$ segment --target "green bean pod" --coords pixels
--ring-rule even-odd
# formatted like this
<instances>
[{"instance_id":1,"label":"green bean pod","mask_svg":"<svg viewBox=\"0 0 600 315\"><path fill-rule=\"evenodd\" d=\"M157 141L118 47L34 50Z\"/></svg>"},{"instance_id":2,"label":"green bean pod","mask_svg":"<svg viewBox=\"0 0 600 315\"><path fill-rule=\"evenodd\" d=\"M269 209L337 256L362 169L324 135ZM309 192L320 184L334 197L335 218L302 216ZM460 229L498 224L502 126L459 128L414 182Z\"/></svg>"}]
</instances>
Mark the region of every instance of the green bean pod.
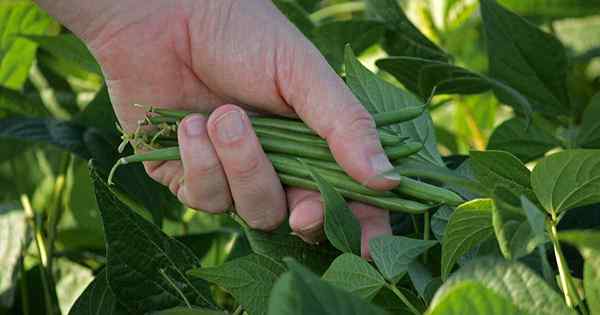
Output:
<instances>
[{"instance_id":1,"label":"green bean pod","mask_svg":"<svg viewBox=\"0 0 600 315\"><path fill-rule=\"evenodd\" d=\"M132 163L136 163L148 161L159 161L180 160L181 157L179 147L168 147L170 148L156 149L148 152L136 154L121 158L118 160L111 170L108 177L108 183L112 185L112 179L116 170L119 166L128 164Z\"/></svg>"},{"instance_id":2,"label":"green bean pod","mask_svg":"<svg viewBox=\"0 0 600 315\"><path fill-rule=\"evenodd\" d=\"M361 202L384 209L412 214L422 214L433 206L413 201L404 199L397 197L393 198L389 197L379 197L371 196L350 191L336 187L334 187L341 195L349 199ZM318 191L318 186L314 181L285 173L278 173L279 177L282 183L287 185L311 190Z\"/></svg>"},{"instance_id":3,"label":"green bean pod","mask_svg":"<svg viewBox=\"0 0 600 315\"><path fill-rule=\"evenodd\" d=\"M316 167L318 170L320 175L324 177L327 181L333 185L333 186L363 194L372 196L385 197L397 197L397 195L389 191L379 191L373 190L360 184L350 177L348 175L333 171ZM267 154L267 156L271 161L275 169L280 172L309 179L312 179L310 171L303 166L297 159L288 157L284 155L274 154Z\"/></svg>"},{"instance_id":4,"label":"green bean pod","mask_svg":"<svg viewBox=\"0 0 600 315\"><path fill-rule=\"evenodd\" d=\"M464 201L459 195L449 190L436 186L406 177L402 177L399 184L393 191L422 200L442 203L454 206L463 203Z\"/></svg>"},{"instance_id":5,"label":"green bean pod","mask_svg":"<svg viewBox=\"0 0 600 315\"><path fill-rule=\"evenodd\" d=\"M378 128L396 124L412 120L418 117L424 112L425 108L424 106L411 106L398 110L394 111L382 112L373 114L373 118L375 123Z\"/></svg>"},{"instance_id":6,"label":"green bean pod","mask_svg":"<svg viewBox=\"0 0 600 315\"><path fill-rule=\"evenodd\" d=\"M260 126L254 126L254 130L258 137L270 137L297 142L303 143L310 144L323 147L327 147L328 145L326 141L318 136L300 133L292 132L276 128L271 128Z\"/></svg>"}]
</instances>

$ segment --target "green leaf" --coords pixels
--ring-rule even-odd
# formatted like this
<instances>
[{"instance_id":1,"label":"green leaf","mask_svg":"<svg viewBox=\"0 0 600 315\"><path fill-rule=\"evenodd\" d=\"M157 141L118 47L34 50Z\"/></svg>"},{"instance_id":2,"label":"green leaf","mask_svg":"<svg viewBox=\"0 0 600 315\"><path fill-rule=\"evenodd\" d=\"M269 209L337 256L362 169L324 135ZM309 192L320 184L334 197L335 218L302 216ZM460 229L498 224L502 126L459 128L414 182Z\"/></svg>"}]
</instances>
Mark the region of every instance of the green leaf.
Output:
<instances>
[{"instance_id":1,"label":"green leaf","mask_svg":"<svg viewBox=\"0 0 600 315\"><path fill-rule=\"evenodd\" d=\"M395 283L401 279L408 270L409 265L419 256L428 249L439 243L435 241L428 241L417 239L413 239L401 236L384 235L370 240L369 245L370 252L373 259L379 270L387 280Z\"/></svg>"},{"instance_id":2,"label":"green leaf","mask_svg":"<svg viewBox=\"0 0 600 315\"><path fill-rule=\"evenodd\" d=\"M354 19L345 21L334 21L320 25L313 30L313 41L335 71L340 72L344 63L344 49L347 43L353 47L358 55L374 44L382 37L384 30L384 26L381 22L366 20L358 20Z\"/></svg>"},{"instance_id":3,"label":"green leaf","mask_svg":"<svg viewBox=\"0 0 600 315\"><path fill-rule=\"evenodd\" d=\"M193 307L194 308L182 307L176 307L174 308L168 309L160 311L154 312L149 313L149 315L227 315L228 313L203 308L199 308Z\"/></svg>"},{"instance_id":4,"label":"green leaf","mask_svg":"<svg viewBox=\"0 0 600 315\"><path fill-rule=\"evenodd\" d=\"M484 77L476 73L470 71L464 68L440 61L413 57L390 57L377 60L376 65L381 69L386 71L391 74L401 82L406 88L422 97L423 99L427 99L435 91L435 95L450 94L477 94L482 93L490 89L490 85Z\"/></svg>"},{"instance_id":5,"label":"green leaf","mask_svg":"<svg viewBox=\"0 0 600 315\"><path fill-rule=\"evenodd\" d=\"M418 28L411 22L395 0L368 0L367 5L370 12L371 12L385 23L386 27L391 31L386 41L388 45L383 45L389 54L394 55L418 57L447 61L448 57L445 52L420 32Z\"/></svg>"},{"instance_id":6,"label":"green leaf","mask_svg":"<svg viewBox=\"0 0 600 315\"><path fill-rule=\"evenodd\" d=\"M354 94L368 111L372 113L377 113L396 110L412 106L423 106L424 104L416 97L408 92L385 81L370 71L357 60L351 48L346 46L345 55L346 83L350 87ZM402 136L409 137L414 141L424 143L425 148L416 154L418 157L435 165L444 166L437 148L435 133L430 115L424 114L418 118L404 123L390 126L391 130Z\"/></svg>"},{"instance_id":7,"label":"green leaf","mask_svg":"<svg viewBox=\"0 0 600 315\"><path fill-rule=\"evenodd\" d=\"M513 118L504 122L494 130L488 142L487 150L504 151L509 152L525 163L532 161L538 158L543 157L545 153L560 145L559 141L534 124L528 124L523 118Z\"/></svg>"},{"instance_id":8,"label":"green leaf","mask_svg":"<svg viewBox=\"0 0 600 315\"><path fill-rule=\"evenodd\" d=\"M415 261L409 265L408 269L408 273L411 281L413 285L419 294L426 302L430 302L433 297L433 295L442 284L441 278L437 277L434 278L429 270L424 265L417 261Z\"/></svg>"},{"instance_id":9,"label":"green leaf","mask_svg":"<svg viewBox=\"0 0 600 315\"><path fill-rule=\"evenodd\" d=\"M378 273L376 269L366 261L360 257L349 253L345 253L338 257L334 261L323 275L322 279L341 289L348 291L362 298L367 301L371 301L385 285L386 283L382 276Z\"/></svg>"},{"instance_id":10,"label":"green leaf","mask_svg":"<svg viewBox=\"0 0 600 315\"><path fill-rule=\"evenodd\" d=\"M292 259L285 259L290 271L281 276L273 288L269 302L269 315L278 315L282 314L291 315L335 315L339 314L356 315L370 314L377 315L386 313L383 310L366 302L352 294L336 287L322 280Z\"/></svg>"},{"instance_id":11,"label":"green leaf","mask_svg":"<svg viewBox=\"0 0 600 315\"><path fill-rule=\"evenodd\" d=\"M10 115L16 115L34 117L45 116L49 115L43 104L39 104L35 103L23 94L7 88L0 86L0 113L4 112Z\"/></svg>"},{"instance_id":12,"label":"green leaf","mask_svg":"<svg viewBox=\"0 0 600 315\"><path fill-rule=\"evenodd\" d=\"M108 283L106 269L105 269L96 275L95 279L90 283L74 304L68 314L71 315L95 315L99 314L108 315L122 315L127 314L126 310L118 302Z\"/></svg>"},{"instance_id":13,"label":"green leaf","mask_svg":"<svg viewBox=\"0 0 600 315\"><path fill-rule=\"evenodd\" d=\"M72 307L78 298L84 291L88 285L92 282L93 278L92 271L88 268L80 265L65 258L55 259L54 267L56 265L57 273L61 276L56 278L55 289L59 304L60 309L62 314L66 314Z\"/></svg>"},{"instance_id":14,"label":"green leaf","mask_svg":"<svg viewBox=\"0 0 600 315\"><path fill-rule=\"evenodd\" d=\"M107 247L107 276L109 284L118 299L130 312L139 313L185 305L190 305L214 307L209 294L207 285L203 280L191 278L186 275L187 270L200 266L200 261L186 246L164 234L159 228L130 209L113 194L93 167L91 173L96 189L96 196L100 211L104 228Z\"/></svg>"},{"instance_id":15,"label":"green leaf","mask_svg":"<svg viewBox=\"0 0 600 315\"><path fill-rule=\"evenodd\" d=\"M592 97L589 104L586 108L582 116L582 122L581 126L577 135L577 145L586 148L600 148L600 120L596 118L600 116L600 93L598 93Z\"/></svg>"},{"instance_id":16,"label":"green leaf","mask_svg":"<svg viewBox=\"0 0 600 315\"><path fill-rule=\"evenodd\" d=\"M516 314L541 315L576 314L573 310L569 309L563 301L560 295L550 287L534 272L521 263L505 261L492 258L483 258L472 262L458 271L449 279L444 284L436 294L430 306L429 314Z\"/></svg>"},{"instance_id":17,"label":"green leaf","mask_svg":"<svg viewBox=\"0 0 600 315\"><path fill-rule=\"evenodd\" d=\"M250 229L245 226L244 231L249 242L253 252L269 257L280 262L284 257L292 257L315 272L322 273L329 265L340 253L328 243L320 245L309 244L287 231L281 231L281 229L269 233Z\"/></svg>"},{"instance_id":18,"label":"green leaf","mask_svg":"<svg viewBox=\"0 0 600 315\"><path fill-rule=\"evenodd\" d=\"M499 2L511 10L516 12L522 15L549 18L553 18L576 17L590 15L594 15L600 13L600 2L593 0L564 0L560 1L548 0L530 0L526 1L516 0L499 0Z\"/></svg>"},{"instance_id":19,"label":"green leaf","mask_svg":"<svg viewBox=\"0 0 600 315\"><path fill-rule=\"evenodd\" d=\"M541 237L536 237L529 222L526 217L520 216L505 210L500 207L493 208L493 225L496 237L501 251L504 257L509 260L513 260L521 258L529 254L541 243L545 241L544 235Z\"/></svg>"},{"instance_id":20,"label":"green leaf","mask_svg":"<svg viewBox=\"0 0 600 315\"><path fill-rule=\"evenodd\" d=\"M35 4L28 1L3 1L0 5L0 85L16 90L21 90L29 74L30 69L35 57L36 45L28 40L18 37L23 34L32 35L45 35L58 30L58 24L46 13Z\"/></svg>"},{"instance_id":21,"label":"green leaf","mask_svg":"<svg viewBox=\"0 0 600 315\"><path fill-rule=\"evenodd\" d=\"M575 231L568 231L559 233L559 239L569 243L578 247L585 260L584 271L584 288L585 296L591 315L600 312L600 232L593 230L577 230Z\"/></svg>"},{"instance_id":22,"label":"green leaf","mask_svg":"<svg viewBox=\"0 0 600 315\"><path fill-rule=\"evenodd\" d=\"M38 44L40 49L46 51L56 58L62 59L66 62L101 77L103 72L93 56L89 51L83 42L72 34L61 34L56 36L43 36L29 35L21 36Z\"/></svg>"},{"instance_id":23,"label":"green leaf","mask_svg":"<svg viewBox=\"0 0 600 315\"><path fill-rule=\"evenodd\" d=\"M531 182L536 195L542 206L547 212L556 214L574 208L589 205L600 202L600 151L579 149L580 150L569 150L550 155L537 164L531 175Z\"/></svg>"},{"instance_id":24,"label":"green leaf","mask_svg":"<svg viewBox=\"0 0 600 315\"><path fill-rule=\"evenodd\" d=\"M324 215L324 231L327 238L334 247L343 252L350 253L361 254L361 228L360 223L346 203L343 197L336 191L332 185L316 172L314 168L304 163L304 167L310 171L312 177L317 184L323 201Z\"/></svg>"},{"instance_id":25,"label":"green leaf","mask_svg":"<svg viewBox=\"0 0 600 315\"><path fill-rule=\"evenodd\" d=\"M489 239L493 236L494 231L492 223L492 217L495 206L495 202L491 199L476 199L459 206L452 214L445 230L442 242L442 252L441 271L442 279L446 279L450 273L458 258L462 256L478 245Z\"/></svg>"},{"instance_id":26,"label":"green leaf","mask_svg":"<svg viewBox=\"0 0 600 315\"><path fill-rule=\"evenodd\" d=\"M520 160L510 153L502 151L472 151L470 154L470 163L477 179L488 191L488 195L493 195L499 188L504 189L516 196L524 195L533 200L534 196L531 188L530 179L530 172Z\"/></svg>"},{"instance_id":27,"label":"green leaf","mask_svg":"<svg viewBox=\"0 0 600 315\"><path fill-rule=\"evenodd\" d=\"M273 2L282 13L303 33L306 37L311 38L314 25L309 16L302 6L292 0L273 0Z\"/></svg>"},{"instance_id":28,"label":"green leaf","mask_svg":"<svg viewBox=\"0 0 600 315\"><path fill-rule=\"evenodd\" d=\"M546 224L545 222L546 218L545 213L529 200L525 196L521 196L521 205L524 210L526 217L534 237L540 239L546 239L546 234L545 230Z\"/></svg>"},{"instance_id":29,"label":"green leaf","mask_svg":"<svg viewBox=\"0 0 600 315\"><path fill-rule=\"evenodd\" d=\"M534 25L497 4L495 0L481 0L481 10L487 42L491 76L502 83L515 89L525 96L532 104L534 109L550 115L554 114L559 115L567 113L569 109L569 99L566 87L567 59L562 44L554 37L543 32ZM514 105L513 100L507 98L504 93L500 93L496 90L498 98L507 104Z\"/></svg>"},{"instance_id":30,"label":"green leaf","mask_svg":"<svg viewBox=\"0 0 600 315\"><path fill-rule=\"evenodd\" d=\"M235 298L250 314L267 314L267 309L269 294L278 277L286 271L285 267L271 259L261 255L255 254L250 255L227 262L220 266L211 268L198 268L190 271L189 274L195 277L199 277L209 282L214 283L230 292Z\"/></svg>"},{"instance_id":31,"label":"green leaf","mask_svg":"<svg viewBox=\"0 0 600 315\"><path fill-rule=\"evenodd\" d=\"M107 132L115 133L116 131L115 126L117 122L117 119L113 110L110 99L107 86L105 84L96 94L93 100L86 106L84 110L77 115L73 120L84 125L97 128Z\"/></svg>"},{"instance_id":32,"label":"green leaf","mask_svg":"<svg viewBox=\"0 0 600 315\"><path fill-rule=\"evenodd\" d=\"M4 204L0 206L0 307L10 308L14 301L15 286L20 265L21 254L27 242L28 229L25 218L25 213L13 204Z\"/></svg>"}]
</instances>

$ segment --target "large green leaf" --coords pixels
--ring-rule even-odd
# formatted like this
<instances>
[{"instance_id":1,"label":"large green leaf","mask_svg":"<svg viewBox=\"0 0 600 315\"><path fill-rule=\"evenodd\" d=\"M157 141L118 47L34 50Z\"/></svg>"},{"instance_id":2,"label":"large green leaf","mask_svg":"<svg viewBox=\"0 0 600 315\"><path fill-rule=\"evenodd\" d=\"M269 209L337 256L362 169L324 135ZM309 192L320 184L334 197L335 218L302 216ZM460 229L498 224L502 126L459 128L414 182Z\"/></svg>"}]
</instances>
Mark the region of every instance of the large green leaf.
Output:
<instances>
[{"instance_id":1,"label":"large green leaf","mask_svg":"<svg viewBox=\"0 0 600 315\"><path fill-rule=\"evenodd\" d=\"M600 312L600 232L589 230L580 230L578 231L568 231L559 233L559 239L570 243L578 247L585 259L584 272L584 285L585 297L591 314L595 314Z\"/></svg>"},{"instance_id":2,"label":"large green leaf","mask_svg":"<svg viewBox=\"0 0 600 315\"><path fill-rule=\"evenodd\" d=\"M370 240L369 245L370 252L373 259L379 270L388 281L396 282L406 274L409 265L419 256L429 248L437 244L437 241L427 241L418 239L414 239L401 236L384 235Z\"/></svg>"},{"instance_id":3,"label":"large green leaf","mask_svg":"<svg viewBox=\"0 0 600 315\"><path fill-rule=\"evenodd\" d=\"M229 261L220 266L209 268L198 268L190 271L189 274L193 276L202 278L209 282L214 283L230 292L235 298L249 313L258 315L267 313L268 300L270 292L278 277L286 271L285 267L281 264L271 259L261 255L255 254Z\"/></svg>"},{"instance_id":4,"label":"large green leaf","mask_svg":"<svg viewBox=\"0 0 600 315\"><path fill-rule=\"evenodd\" d=\"M7 88L0 86L0 116L2 113L11 115L30 116L47 116L47 111L43 105L34 102L27 97L23 94Z\"/></svg>"},{"instance_id":5,"label":"large green leaf","mask_svg":"<svg viewBox=\"0 0 600 315\"><path fill-rule=\"evenodd\" d=\"M489 82L482 76L463 68L442 61L425 59L413 57L399 56L401 57L390 57L377 60L376 64L379 68L388 72L396 78L408 89L426 99L434 92L438 95L445 94L476 94L484 92L491 88Z\"/></svg>"},{"instance_id":6,"label":"large green leaf","mask_svg":"<svg viewBox=\"0 0 600 315\"><path fill-rule=\"evenodd\" d=\"M577 150L569 150L550 155L537 164L531 175L531 183L537 197L544 209L550 213L556 214L570 209L600 202L600 151L596 150L589 150L579 149Z\"/></svg>"},{"instance_id":7,"label":"large green leaf","mask_svg":"<svg viewBox=\"0 0 600 315\"><path fill-rule=\"evenodd\" d=\"M487 150L494 150L510 152L525 163L529 162L538 158L543 157L545 153L560 145L557 139L553 137L534 124L528 124L523 118L513 118L504 122L494 130L488 142Z\"/></svg>"},{"instance_id":8,"label":"large green leaf","mask_svg":"<svg viewBox=\"0 0 600 315\"><path fill-rule=\"evenodd\" d=\"M344 21L334 21L317 26L313 31L313 41L332 67L337 71L341 71L344 60L344 49L347 44L351 45L358 55L377 42L383 34L384 28L383 24L377 21L352 19Z\"/></svg>"},{"instance_id":9,"label":"large green leaf","mask_svg":"<svg viewBox=\"0 0 600 315\"><path fill-rule=\"evenodd\" d=\"M0 307L8 308L13 305L14 299L15 287L22 251L27 242L27 237L28 229L25 218L25 213L12 204L4 204L0 206Z\"/></svg>"},{"instance_id":10,"label":"large green leaf","mask_svg":"<svg viewBox=\"0 0 600 315\"><path fill-rule=\"evenodd\" d=\"M328 243L318 245L306 243L297 236L293 235L288 231L281 228L273 232L264 232L245 228L244 230L253 252L272 258L279 261L286 257L292 257L315 272L322 273L329 265L340 253Z\"/></svg>"},{"instance_id":11,"label":"large green leaf","mask_svg":"<svg viewBox=\"0 0 600 315\"><path fill-rule=\"evenodd\" d=\"M531 189L530 178L530 172L520 160L510 153L502 151L472 151L470 155L471 156L470 163L473 170L478 181L487 189L490 196L498 192L498 189L504 189L516 196L524 195L533 200L533 193Z\"/></svg>"},{"instance_id":12,"label":"large green leaf","mask_svg":"<svg viewBox=\"0 0 600 315\"><path fill-rule=\"evenodd\" d=\"M444 284L436 294L430 306L429 314L516 314L541 315L576 314L573 310L569 309L563 301L560 295L544 282L539 276L522 264L491 258L484 258L473 261L461 269L448 280Z\"/></svg>"},{"instance_id":13,"label":"large green leaf","mask_svg":"<svg viewBox=\"0 0 600 315\"><path fill-rule=\"evenodd\" d=\"M430 302L434 294L441 285L443 283L439 277L433 277L432 273L428 270L426 266L417 261L415 261L409 265L408 269L408 273L411 281L413 285L418 293L426 302Z\"/></svg>"},{"instance_id":14,"label":"large green leaf","mask_svg":"<svg viewBox=\"0 0 600 315\"><path fill-rule=\"evenodd\" d=\"M324 231L327 238L334 247L343 252L361 255L361 228L360 223L346 203L343 197L336 191L334 187L321 176L315 169L304 163L304 167L308 168L312 177L317 184L322 197L324 212Z\"/></svg>"},{"instance_id":15,"label":"large green leaf","mask_svg":"<svg viewBox=\"0 0 600 315\"><path fill-rule=\"evenodd\" d=\"M192 278L186 275L186 271L200 266L200 261L186 246L164 234L159 228L145 219L129 208L114 195L93 167L91 173L96 189L96 196L100 211L104 228L107 247L107 276L109 284L119 301L131 312L140 313L190 304L191 305L213 307L213 303L208 292L208 286L203 280Z\"/></svg>"},{"instance_id":16,"label":"large green leaf","mask_svg":"<svg viewBox=\"0 0 600 315\"><path fill-rule=\"evenodd\" d=\"M106 268L96 275L95 279L89 284L85 290L76 301L68 314L71 315L96 315L100 314L107 315L122 315L127 314L126 310L117 301L116 297L109 286L106 273Z\"/></svg>"},{"instance_id":17,"label":"large green leaf","mask_svg":"<svg viewBox=\"0 0 600 315\"><path fill-rule=\"evenodd\" d=\"M4 1L0 3L0 85L13 89L20 90L28 77L29 71L35 57L36 45L28 40L18 37L23 34L34 35L45 35L58 30L58 25L52 18L35 4L29 1Z\"/></svg>"},{"instance_id":18,"label":"large green leaf","mask_svg":"<svg viewBox=\"0 0 600 315\"><path fill-rule=\"evenodd\" d=\"M38 44L39 48L46 51L56 58L63 59L67 62L83 69L84 70L102 77L102 70L83 42L73 35L71 34L62 34L55 36L40 36L32 35L22 36Z\"/></svg>"},{"instance_id":19,"label":"large green leaf","mask_svg":"<svg viewBox=\"0 0 600 315\"><path fill-rule=\"evenodd\" d=\"M600 120L596 117L600 117L600 93L597 93L590 101L589 105L586 108L582 116L582 123L579 131L577 135L577 145L586 148L600 148Z\"/></svg>"},{"instance_id":20,"label":"large green leaf","mask_svg":"<svg viewBox=\"0 0 600 315\"><path fill-rule=\"evenodd\" d=\"M322 277L322 279L336 286L341 289L351 292L368 301L372 300L385 285L386 283L382 276L378 273L376 269L366 261L360 257L349 253L345 253L334 260Z\"/></svg>"},{"instance_id":21,"label":"large green leaf","mask_svg":"<svg viewBox=\"0 0 600 315\"><path fill-rule=\"evenodd\" d=\"M346 82L356 96L369 112L376 113L396 110L407 107L425 105L418 98L406 91L387 82L367 69L356 58L350 47L347 47L345 53ZM415 119L404 123L391 126L392 130L402 136L410 137L414 141L420 142L425 144L425 148L416 154L422 159L438 166L444 166L436 146L435 133L431 117L426 113Z\"/></svg>"},{"instance_id":22,"label":"large green leaf","mask_svg":"<svg viewBox=\"0 0 600 315\"><path fill-rule=\"evenodd\" d=\"M477 199L459 206L452 214L444 232L444 236L442 242L442 252L441 271L442 279L446 279L450 273L458 258L462 256L478 245L491 238L494 233L492 222L492 218L495 205L493 199Z\"/></svg>"},{"instance_id":23,"label":"large green leaf","mask_svg":"<svg viewBox=\"0 0 600 315\"><path fill-rule=\"evenodd\" d=\"M418 28L411 22L395 0L368 0L367 3L368 10L384 22L386 26L390 31L387 37L385 48L390 55L419 57L447 61L448 57L445 52L420 32Z\"/></svg>"},{"instance_id":24,"label":"large green leaf","mask_svg":"<svg viewBox=\"0 0 600 315\"><path fill-rule=\"evenodd\" d=\"M600 1L596 0L529 0L525 1L519 0L497 0L510 9L520 14L528 16L536 16L547 18L553 18L576 17L580 16L600 14Z\"/></svg>"},{"instance_id":25,"label":"large green leaf","mask_svg":"<svg viewBox=\"0 0 600 315\"><path fill-rule=\"evenodd\" d=\"M550 114L567 114L569 109L569 99L566 87L567 60L563 46L557 39L543 32L534 25L497 4L495 0L481 0L481 10L487 42L491 76L504 84L517 90L527 98L535 110ZM500 100L514 106L514 100L509 99L506 94L496 89L496 93Z\"/></svg>"},{"instance_id":26,"label":"large green leaf","mask_svg":"<svg viewBox=\"0 0 600 315\"><path fill-rule=\"evenodd\" d=\"M518 259L529 254L540 244L546 240L543 232L544 224L544 219L543 214L539 211L531 213L531 222L529 216L519 215L505 210L500 207L493 208L493 226L500 250L505 258L511 260ZM541 223L542 233L534 231L532 225L532 221L537 225ZM525 202L529 201L523 197ZM529 202L528 206L532 206Z\"/></svg>"},{"instance_id":27,"label":"large green leaf","mask_svg":"<svg viewBox=\"0 0 600 315\"><path fill-rule=\"evenodd\" d=\"M375 306L371 305L352 294L336 287L322 280L318 277L293 260L286 259L290 271L281 276L273 288L269 302L269 315L278 315L282 314L291 315L334 315L341 314L350 315L354 314L358 315L369 314L377 315L386 313Z\"/></svg>"}]
</instances>

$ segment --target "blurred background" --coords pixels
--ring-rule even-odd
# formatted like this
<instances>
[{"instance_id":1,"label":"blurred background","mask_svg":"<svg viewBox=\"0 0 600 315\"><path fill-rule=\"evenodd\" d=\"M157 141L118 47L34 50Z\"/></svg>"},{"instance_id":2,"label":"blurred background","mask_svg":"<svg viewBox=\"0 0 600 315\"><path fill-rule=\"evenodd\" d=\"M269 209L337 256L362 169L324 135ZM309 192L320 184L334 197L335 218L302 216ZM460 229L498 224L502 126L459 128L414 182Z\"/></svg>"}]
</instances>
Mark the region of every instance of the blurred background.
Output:
<instances>
[{"instance_id":1,"label":"blurred background","mask_svg":"<svg viewBox=\"0 0 600 315\"><path fill-rule=\"evenodd\" d=\"M90 157L107 156L105 161L112 161L119 141L109 100L100 69L84 44L29 0L0 0L0 313L42 314L44 288L52 287L40 266L52 266L57 296L62 313L66 312L105 261L103 235L87 164ZM504 5L559 39L567 50L570 97L577 110L558 124L552 124L552 117L534 116L539 127L552 135L550 143L526 142L521 145L575 147L577 129L584 116L584 110L600 87L600 0L498 0ZM132 204L140 203L148 210L145 215L163 226L163 230L194 247L207 266L218 264L244 250L245 243L239 240L239 232L228 217L204 215L181 207L166 190L149 180L140 167L131 167L125 176L127 181L121 188L131 199ZM369 28L364 32L333 30L332 22L372 18L364 1L279 0L275 2L321 50L336 70L343 74L339 53L347 41L351 43L365 65L394 84L403 85L391 75L377 68L375 61L404 48L393 46L398 42L382 28ZM453 64L484 75L488 72L488 53L479 11L479 2L475 0L405 0L399 2L414 25L449 55ZM449 158L465 156L471 150L502 147L502 143L493 140L495 129L515 117L512 108L501 104L491 91L473 95L443 95L432 97L430 105L440 152ZM37 249L40 240L49 244L48 258ZM539 157L521 157L526 163Z\"/></svg>"}]
</instances>

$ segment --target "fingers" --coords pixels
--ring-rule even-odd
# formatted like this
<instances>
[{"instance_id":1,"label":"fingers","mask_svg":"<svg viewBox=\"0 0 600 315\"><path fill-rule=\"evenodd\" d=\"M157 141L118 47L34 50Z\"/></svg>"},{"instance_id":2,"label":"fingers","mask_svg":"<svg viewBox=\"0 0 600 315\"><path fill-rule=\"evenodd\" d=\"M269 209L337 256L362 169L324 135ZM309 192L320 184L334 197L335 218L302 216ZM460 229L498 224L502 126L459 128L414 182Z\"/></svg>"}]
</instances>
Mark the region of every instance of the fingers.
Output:
<instances>
[{"instance_id":1,"label":"fingers","mask_svg":"<svg viewBox=\"0 0 600 315\"><path fill-rule=\"evenodd\" d=\"M217 155L210 140L206 127L207 119L200 115L195 114L189 116L183 120L178 131L178 136L183 167L184 171L183 182L176 192L179 199L184 203L190 207L214 213L226 211L231 205L232 201L228 184L224 172Z\"/></svg>"},{"instance_id":2,"label":"fingers","mask_svg":"<svg viewBox=\"0 0 600 315\"><path fill-rule=\"evenodd\" d=\"M288 204L290 211L289 224L291 229L301 238L308 243L315 243L324 239L323 226L323 209L319 193L318 192L295 188L287 188L287 194Z\"/></svg>"},{"instance_id":3,"label":"fingers","mask_svg":"<svg viewBox=\"0 0 600 315\"><path fill-rule=\"evenodd\" d=\"M390 222L389 212L385 210L368 205L356 202L350 202L349 206L359 221L361 226L361 231L362 235L361 240L361 255L370 260L370 254L368 245L368 241L381 235L392 234Z\"/></svg>"},{"instance_id":4,"label":"fingers","mask_svg":"<svg viewBox=\"0 0 600 315\"><path fill-rule=\"evenodd\" d=\"M288 204L291 212L289 222L291 229L300 237L308 243L314 243L324 239L323 226L324 222L323 217L324 212L319 192L310 191L296 188L290 188L287 190ZM366 258L370 258L368 244L369 240L379 236L392 233L388 211L360 203L356 202L351 202L348 204L361 225L361 255Z\"/></svg>"},{"instance_id":5,"label":"fingers","mask_svg":"<svg viewBox=\"0 0 600 315\"><path fill-rule=\"evenodd\" d=\"M285 195L283 189L274 169L264 153L256 136L252 130L248 117L242 109L233 105L225 105L216 109L211 115L208 121L208 134L223 168L230 188L237 212L253 229L272 230L281 224L287 216Z\"/></svg>"},{"instance_id":6,"label":"fingers","mask_svg":"<svg viewBox=\"0 0 600 315\"><path fill-rule=\"evenodd\" d=\"M392 165L384 153L371 115L367 112L341 79L329 66L325 60L316 49L305 39L302 43L286 44L293 48L282 49L278 54L277 82L281 95L288 104L293 107L299 116L303 120L322 137L326 139L337 162L354 178L360 182L366 182L369 187L383 190L393 188L398 182L387 179L371 179L376 175L391 169Z\"/></svg>"}]
</instances>

